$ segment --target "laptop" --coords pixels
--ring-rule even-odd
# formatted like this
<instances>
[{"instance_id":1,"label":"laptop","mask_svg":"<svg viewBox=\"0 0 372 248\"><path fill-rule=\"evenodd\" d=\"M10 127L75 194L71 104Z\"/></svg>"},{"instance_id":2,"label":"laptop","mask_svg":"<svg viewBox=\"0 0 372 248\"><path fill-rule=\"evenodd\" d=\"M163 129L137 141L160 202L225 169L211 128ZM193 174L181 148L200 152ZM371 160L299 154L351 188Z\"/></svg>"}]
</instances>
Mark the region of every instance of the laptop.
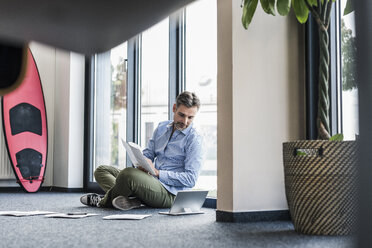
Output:
<instances>
[{"instance_id":1,"label":"laptop","mask_svg":"<svg viewBox=\"0 0 372 248\"><path fill-rule=\"evenodd\" d=\"M175 199L169 212L159 212L159 214L172 215L183 215L196 214L200 214L204 213L204 212L200 210L203 205L204 202L208 193L208 191L196 190L186 190L184 191L179 191L177 194Z\"/></svg>"}]
</instances>

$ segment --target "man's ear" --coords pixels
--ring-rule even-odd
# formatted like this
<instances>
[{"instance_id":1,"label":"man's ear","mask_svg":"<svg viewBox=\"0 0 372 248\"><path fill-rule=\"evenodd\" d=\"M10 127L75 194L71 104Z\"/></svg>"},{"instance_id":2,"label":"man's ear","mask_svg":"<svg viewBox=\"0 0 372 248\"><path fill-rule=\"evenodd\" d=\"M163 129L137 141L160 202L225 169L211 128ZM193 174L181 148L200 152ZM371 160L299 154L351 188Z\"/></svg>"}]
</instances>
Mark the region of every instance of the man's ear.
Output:
<instances>
[{"instance_id":1,"label":"man's ear","mask_svg":"<svg viewBox=\"0 0 372 248\"><path fill-rule=\"evenodd\" d=\"M176 104L174 104L173 107L173 113L175 113L177 108L176 109Z\"/></svg>"}]
</instances>

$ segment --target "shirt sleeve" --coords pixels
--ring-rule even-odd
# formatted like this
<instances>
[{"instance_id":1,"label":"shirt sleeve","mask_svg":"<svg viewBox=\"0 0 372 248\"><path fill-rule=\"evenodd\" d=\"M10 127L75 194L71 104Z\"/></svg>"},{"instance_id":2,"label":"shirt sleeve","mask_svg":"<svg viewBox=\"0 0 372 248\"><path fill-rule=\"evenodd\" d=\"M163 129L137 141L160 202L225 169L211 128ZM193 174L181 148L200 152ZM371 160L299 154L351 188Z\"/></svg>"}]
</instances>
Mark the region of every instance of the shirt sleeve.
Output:
<instances>
[{"instance_id":1,"label":"shirt sleeve","mask_svg":"<svg viewBox=\"0 0 372 248\"><path fill-rule=\"evenodd\" d=\"M154 162L155 156L155 144L154 140L156 139L157 131L158 131L158 127L157 127L154 132L152 137L149 141L147 146L143 151L143 155L149 159L153 162Z\"/></svg>"},{"instance_id":2,"label":"shirt sleeve","mask_svg":"<svg viewBox=\"0 0 372 248\"><path fill-rule=\"evenodd\" d=\"M171 186L186 187L190 188L194 187L194 186L199 175L203 159L202 144L202 139L200 135L195 135L186 146L185 151L186 149L186 157L184 163L185 167L183 172L169 171L163 170L159 170L159 180L164 183Z\"/></svg>"}]
</instances>

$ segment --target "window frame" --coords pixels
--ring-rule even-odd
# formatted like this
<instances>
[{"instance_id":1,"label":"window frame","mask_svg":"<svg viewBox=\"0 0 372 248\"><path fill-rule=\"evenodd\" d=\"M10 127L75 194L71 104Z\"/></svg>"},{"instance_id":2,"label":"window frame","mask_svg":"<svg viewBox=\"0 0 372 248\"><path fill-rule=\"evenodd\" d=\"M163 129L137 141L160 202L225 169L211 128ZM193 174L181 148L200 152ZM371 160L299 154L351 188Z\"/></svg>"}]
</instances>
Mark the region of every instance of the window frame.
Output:
<instances>
[{"instance_id":1,"label":"window frame","mask_svg":"<svg viewBox=\"0 0 372 248\"><path fill-rule=\"evenodd\" d=\"M350 127L344 123L344 114L348 115L344 111L344 100L347 100L344 98L343 83L344 85L343 78L343 71L342 58L343 60L342 53L342 18L349 19L343 16L344 9L343 8L342 0L336 0L336 13L335 18L337 25L335 29L335 35L334 35L337 39L337 44L338 46L336 51L337 59L336 57L337 65L339 70L337 75L338 79L338 90L337 94L338 100L338 107L339 105L338 114L339 112L338 119L339 123L338 128L338 133L344 133L344 140L350 140L350 136L348 134L349 130L346 130ZM354 135L360 134L360 126L358 129L359 132L355 132ZM357 85L358 93L358 100L360 92ZM358 123L360 120L360 116L358 113ZM359 108L359 102L358 104L358 110ZM355 136L355 140L356 138L358 136ZM356 28L356 26L353 27ZM352 130L355 131L357 130Z\"/></svg>"},{"instance_id":2,"label":"window frame","mask_svg":"<svg viewBox=\"0 0 372 248\"><path fill-rule=\"evenodd\" d=\"M95 89L94 85L95 73L95 55L85 58L85 100L84 129L84 173L83 186L85 191L90 191L98 193L103 193L104 191L99 187L97 183L92 181L93 170L93 154L94 144L93 140L94 134L94 95Z\"/></svg>"},{"instance_id":3,"label":"window frame","mask_svg":"<svg viewBox=\"0 0 372 248\"><path fill-rule=\"evenodd\" d=\"M185 39L186 27L186 23L185 19L186 17L185 8L169 16L169 82L169 99L168 105L169 109L168 113L169 119L173 119L173 105L176 99L177 95L184 91L185 87L185 70L186 60L185 56L186 44Z\"/></svg>"},{"instance_id":4,"label":"window frame","mask_svg":"<svg viewBox=\"0 0 372 248\"><path fill-rule=\"evenodd\" d=\"M127 140L132 142L137 143L139 139L139 126L141 122L140 105L141 101L140 97L141 81L141 42L142 38L140 34L128 41L127 52L127 91L127 131L126 129ZM132 163L127 155L127 165L132 165Z\"/></svg>"}]
</instances>

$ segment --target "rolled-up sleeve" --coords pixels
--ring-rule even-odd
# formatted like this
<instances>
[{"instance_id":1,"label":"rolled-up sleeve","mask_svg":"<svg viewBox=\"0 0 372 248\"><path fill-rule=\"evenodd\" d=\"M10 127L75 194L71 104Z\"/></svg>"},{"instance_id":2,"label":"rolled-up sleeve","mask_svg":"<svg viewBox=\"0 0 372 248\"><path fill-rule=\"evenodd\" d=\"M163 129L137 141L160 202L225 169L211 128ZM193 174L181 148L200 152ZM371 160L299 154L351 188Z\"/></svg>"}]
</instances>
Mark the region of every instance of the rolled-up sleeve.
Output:
<instances>
[{"instance_id":1,"label":"rolled-up sleeve","mask_svg":"<svg viewBox=\"0 0 372 248\"><path fill-rule=\"evenodd\" d=\"M199 175L202 164L203 159L202 144L202 140L201 136L197 135L192 135L186 145L185 150L184 171L178 172L177 171L159 170L159 180L165 184L172 186L179 187L183 187L192 188L195 184Z\"/></svg>"}]
</instances>

